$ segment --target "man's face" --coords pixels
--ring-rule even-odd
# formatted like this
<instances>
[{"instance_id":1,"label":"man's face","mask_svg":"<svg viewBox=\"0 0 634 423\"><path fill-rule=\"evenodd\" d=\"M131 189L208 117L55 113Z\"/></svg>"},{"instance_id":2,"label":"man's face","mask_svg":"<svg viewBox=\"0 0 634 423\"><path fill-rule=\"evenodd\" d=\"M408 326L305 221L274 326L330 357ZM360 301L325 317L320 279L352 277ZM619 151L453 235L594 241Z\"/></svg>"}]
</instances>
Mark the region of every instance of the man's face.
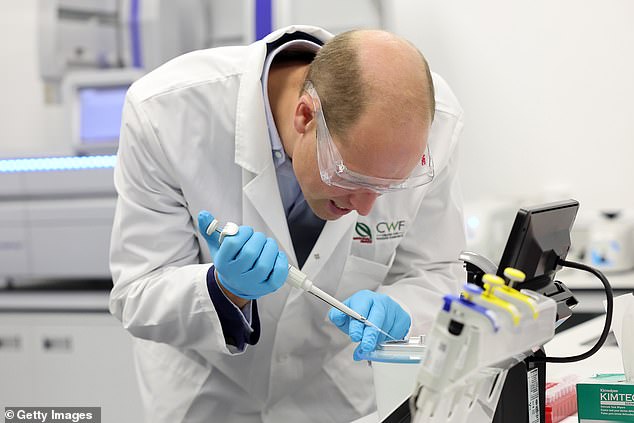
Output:
<instances>
[{"instance_id":1,"label":"man's face","mask_svg":"<svg viewBox=\"0 0 634 423\"><path fill-rule=\"evenodd\" d=\"M379 110L370 108L348 132L345 141L333 135L332 139L340 153L346 168L357 173L380 178L405 179L419 162L425 150L429 128L417 119L399 121L387 119ZM328 185L321 180L317 157L316 115L296 147L293 156L293 168L305 198L314 213L322 219L335 220L353 210L364 216L370 213L376 199L380 194L368 188L359 188L352 190Z\"/></svg>"}]
</instances>

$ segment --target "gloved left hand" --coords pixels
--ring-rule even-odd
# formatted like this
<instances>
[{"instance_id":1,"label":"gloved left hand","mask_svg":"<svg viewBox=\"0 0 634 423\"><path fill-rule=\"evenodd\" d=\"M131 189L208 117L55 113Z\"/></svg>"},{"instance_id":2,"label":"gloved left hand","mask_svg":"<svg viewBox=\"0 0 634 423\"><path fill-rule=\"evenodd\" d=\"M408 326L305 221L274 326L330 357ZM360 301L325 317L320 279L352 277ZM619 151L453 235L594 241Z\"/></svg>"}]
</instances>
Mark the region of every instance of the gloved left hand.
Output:
<instances>
[{"instance_id":1,"label":"gloved left hand","mask_svg":"<svg viewBox=\"0 0 634 423\"><path fill-rule=\"evenodd\" d=\"M386 295L367 290L363 290L354 294L343 303L365 317L374 324L396 339L403 339L408 332L411 324L411 319L408 313L393 299ZM352 356L356 361L361 360L360 354L374 351L378 344L385 341L386 337L375 328L366 325L359 321L348 316L335 308L331 308L328 315L332 323L349 336L352 341L359 343Z\"/></svg>"}]
</instances>

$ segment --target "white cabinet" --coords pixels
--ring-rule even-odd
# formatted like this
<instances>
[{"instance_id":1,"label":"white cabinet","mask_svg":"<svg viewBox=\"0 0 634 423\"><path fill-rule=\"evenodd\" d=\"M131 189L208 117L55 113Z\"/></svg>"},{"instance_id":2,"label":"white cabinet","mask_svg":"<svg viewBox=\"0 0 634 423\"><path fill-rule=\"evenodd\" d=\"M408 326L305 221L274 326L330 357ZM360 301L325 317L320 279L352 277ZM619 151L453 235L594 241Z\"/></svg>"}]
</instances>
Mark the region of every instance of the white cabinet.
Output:
<instances>
[{"instance_id":1,"label":"white cabinet","mask_svg":"<svg viewBox=\"0 0 634 423\"><path fill-rule=\"evenodd\" d=\"M132 339L117 320L106 312L4 312L0 310L0 406L92 406L101 407L102 423L135 423L143 421L141 402L136 379L132 355Z\"/></svg>"},{"instance_id":2,"label":"white cabinet","mask_svg":"<svg viewBox=\"0 0 634 423\"><path fill-rule=\"evenodd\" d=\"M31 376L30 364L33 350L32 346L26 344L31 342L31 338L25 335L29 332L29 327L21 322L16 321L11 325L6 325L1 314L0 317L0 407L16 405L20 403L15 401L25 401L24 405L29 405L28 399L29 393L33 390L34 382Z\"/></svg>"}]
</instances>

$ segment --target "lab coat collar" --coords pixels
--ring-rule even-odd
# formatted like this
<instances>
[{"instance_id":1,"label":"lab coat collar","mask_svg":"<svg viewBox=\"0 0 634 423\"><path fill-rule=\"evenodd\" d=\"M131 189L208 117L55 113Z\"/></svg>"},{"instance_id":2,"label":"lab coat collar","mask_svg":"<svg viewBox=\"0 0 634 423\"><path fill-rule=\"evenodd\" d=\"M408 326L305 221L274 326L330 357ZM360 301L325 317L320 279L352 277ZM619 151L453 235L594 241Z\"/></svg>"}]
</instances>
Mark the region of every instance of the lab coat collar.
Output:
<instances>
[{"instance_id":1,"label":"lab coat collar","mask_svg":"<svg viewBox=\"0 0 634 423\"><path fill-rule=\"evenodd\" d=\"M243 181L246 182L243 188L244 195L252 207L248 207L246 203L243 207L243 223L250 225L254 225L258 230L265 231L264 224L268 229L268 231L277 242L279 246L287 255L290 262L296 265L297 261L295 255L277 183L275 168L270 154L271 150L268 147L268 165L263 169L252 179L248 180L247 175L243 176ZM258 216L251 212L252 210L256 212ZM257 221L259 216L260 222Z\"/></svg>"},{"instance_id":2,"label":"lab coat collar","mask_svg":"<svg viewBox=\"0 0 634 423\"><path fill-rule=\"evenodd\" d=\"M264 171L272 160L266 119L261 76L268 48L278 42L286 42L296 38L305 38L325 42L333 35L318 27L299 25L283 28L272 33L248 47L247 58L248 63L252 64L240 77L240 86L237 101L235 131L235 163L253 173L258 174Z\"/></svg>"}]
</instances>

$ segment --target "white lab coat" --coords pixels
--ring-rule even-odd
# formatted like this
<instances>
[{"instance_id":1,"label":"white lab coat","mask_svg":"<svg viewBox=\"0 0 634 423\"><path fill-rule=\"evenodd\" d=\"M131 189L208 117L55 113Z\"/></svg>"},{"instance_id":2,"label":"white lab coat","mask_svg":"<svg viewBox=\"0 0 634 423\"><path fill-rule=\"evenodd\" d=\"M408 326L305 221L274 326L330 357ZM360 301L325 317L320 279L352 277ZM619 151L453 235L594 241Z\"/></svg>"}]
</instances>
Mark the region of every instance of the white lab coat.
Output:
<instances>
[{"instance_id":1,"label":"white lab coat","mask_svg":"<svg viewBox=\"0 0 634 423\"><path fill-rule=\"evenodd\" d=\"M222 222L231 221L252 226L274 238L293 264L296 260L277 184L264 109L261 76L267 44L285 34L301 31L325 41L332 35L317 27L293 26L278 31L249 46L219 48L194 52L174 59L137 81L127 93L115 179L119 195L112 237L111 265L114 281L109 308L135 338L135 354L139 382L148 422L312 422L349 421L371 412L375 408L371 369L365 362L352 361L353 343L327 320L328 306L288 286L258 300L262 331L260 341L239 354L228 349L205 282L211 258L205 241L198 233L196 214L206 208ZM342 300L360 289L379 290L392 296L408 310L413 319L412 335L426 332L446 292L456 293L465 279L457 258L464 245L461 199L457 178L456 144L462 125L462 110L446 83L435 74L436 110L430 141L436 173L433 183L417 189L380 196L368 217L352 212L338 220L327 222L302 270L321 288Z\"/></svg>"}]
</instances>

